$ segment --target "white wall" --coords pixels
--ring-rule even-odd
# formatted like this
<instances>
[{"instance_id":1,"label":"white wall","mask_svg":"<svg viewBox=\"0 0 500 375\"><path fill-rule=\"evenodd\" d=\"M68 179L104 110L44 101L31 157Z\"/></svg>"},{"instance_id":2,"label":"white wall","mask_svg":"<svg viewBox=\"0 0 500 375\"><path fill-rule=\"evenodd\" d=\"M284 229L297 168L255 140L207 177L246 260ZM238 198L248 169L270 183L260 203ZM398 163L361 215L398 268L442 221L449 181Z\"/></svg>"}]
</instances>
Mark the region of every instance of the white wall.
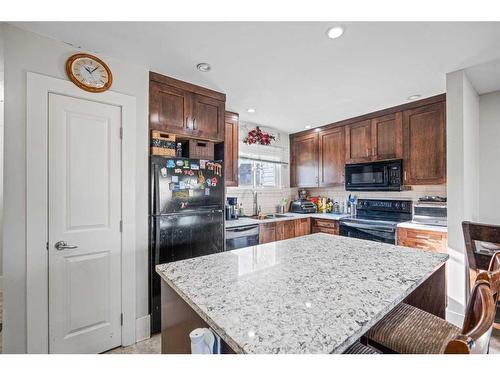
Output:
<instances>
[{"instance_id":1,"label":"white wall","mask_svg":"<svg viewBox=\"0 0 500 375\"><path fill-rule=\"evenodd\" d=\"M481 95L479 98L479 200L478 222L500 225L500 164L500 90L492 93Z\"/></svg>"},{"instance_id":2,"label":"white wall","mask_svg":"<svg viewBox=\"0 0 500 375\"><path fill-rule=\"evenodd\" d=\"M3 172L3 149L4 127L4 57L3 34L3 29L0 24L0 289L3 289L3 229L2 231L3 225Z\"/></svg>"},{"instance_id":3,"label":"white wall","mask_svg":"<svg viewBox=\"0 0 500 375\"><path fill-rule=\"evenodd\" d=\"M63 43L27 32L4 23L5 61L5 166L4 200L5 204L4 239L4 329L4 353L21 353L26 351L26 242L25 219L26 199L25 195L26 183L26 73L30 71L66 80L65 62L68 57L79 50ZM148 197L147 187L148 163L148 69L121 62L106 56L100 56L108 63L113 73L113 91L135 96L137 101L137 151L136 244L137 290L136 313L137 318L147 315L148 239L147 229Z\"/></svg>"},{"instance_id":4,"label":"white wall","mask_svg":"<svg viewBox=\"0 0 500 375\"><path fill-rule=\"evenodd\" d=\"M446 84L447 104L447 177L448 209L448 249L450 256L448 263L448 302L447 319L459 325L463 324L463 316L465 307L466 281L465 247L461 224L463 220L476 220L478 209L478 167L479 97L462 70L447 74Z\"/></svg>"}]
</instances>

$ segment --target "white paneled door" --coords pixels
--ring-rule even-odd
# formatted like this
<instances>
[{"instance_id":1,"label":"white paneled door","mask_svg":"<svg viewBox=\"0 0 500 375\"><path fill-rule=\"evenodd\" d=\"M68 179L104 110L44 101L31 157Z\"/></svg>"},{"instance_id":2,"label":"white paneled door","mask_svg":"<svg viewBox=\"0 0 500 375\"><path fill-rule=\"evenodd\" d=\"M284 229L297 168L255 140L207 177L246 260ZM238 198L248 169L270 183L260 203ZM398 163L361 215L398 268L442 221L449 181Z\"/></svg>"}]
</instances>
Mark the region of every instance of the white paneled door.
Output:
<instances>
[{"instance_id":1,"label":"white paneled door","mask_svg":"<svg viewBox=\"0 0 500 375\"><path fill-rule=\"evenodd\" d=\"M49 94L49 207L48 220L49 224L48 243L49 265L49 353L99 353L121 345L121 140L120 136L121 120L121 107L55 94Z\"/></svg>"}]
</instances>

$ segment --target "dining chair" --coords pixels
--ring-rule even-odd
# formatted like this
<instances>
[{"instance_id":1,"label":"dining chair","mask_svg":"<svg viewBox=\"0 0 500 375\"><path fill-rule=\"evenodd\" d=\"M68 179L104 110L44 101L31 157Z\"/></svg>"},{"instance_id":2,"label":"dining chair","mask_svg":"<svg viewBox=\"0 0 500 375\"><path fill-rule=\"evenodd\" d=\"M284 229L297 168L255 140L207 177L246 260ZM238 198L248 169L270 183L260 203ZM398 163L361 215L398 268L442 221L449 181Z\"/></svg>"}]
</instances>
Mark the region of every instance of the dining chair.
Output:
<instances>
[{"instance_id":1,"label":"dining chair","mask_svg":"<svg viewBox=\"0 0 500 375\"><path fill-rule=\"evenodd\" d=\"M493 297L500 290L491 288L500 285L500 270L489 275L480 275L474 287L466 311L464 322L462 329L436 316L405 303L400 304L388 314L367 333L368 342L384 352L389 352L407 354L466 354L487 353L495 315L496 304Z\"/></svg>"}]
</instances>

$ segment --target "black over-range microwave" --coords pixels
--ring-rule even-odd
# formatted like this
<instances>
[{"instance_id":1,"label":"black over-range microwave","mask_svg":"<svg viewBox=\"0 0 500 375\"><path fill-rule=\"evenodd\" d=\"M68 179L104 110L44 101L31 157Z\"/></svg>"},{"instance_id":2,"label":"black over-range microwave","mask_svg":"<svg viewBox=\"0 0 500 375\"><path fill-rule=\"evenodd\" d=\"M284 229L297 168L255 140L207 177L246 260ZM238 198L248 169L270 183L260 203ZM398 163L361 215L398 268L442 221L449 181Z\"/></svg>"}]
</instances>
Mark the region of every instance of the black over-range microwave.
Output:
<instances>
[{"instance_id":1,"label":"black over-range microwave","mask_svg":"<svg viewBox=\"0 0 500 375\"><path fill-rule=\"evenodd\" d=\"M398 191L402 190L402 162L401 158L396 160L392 160L354 164L346 164L345 169L345 187L347 191Z\"/></svg>"}]
</instances>

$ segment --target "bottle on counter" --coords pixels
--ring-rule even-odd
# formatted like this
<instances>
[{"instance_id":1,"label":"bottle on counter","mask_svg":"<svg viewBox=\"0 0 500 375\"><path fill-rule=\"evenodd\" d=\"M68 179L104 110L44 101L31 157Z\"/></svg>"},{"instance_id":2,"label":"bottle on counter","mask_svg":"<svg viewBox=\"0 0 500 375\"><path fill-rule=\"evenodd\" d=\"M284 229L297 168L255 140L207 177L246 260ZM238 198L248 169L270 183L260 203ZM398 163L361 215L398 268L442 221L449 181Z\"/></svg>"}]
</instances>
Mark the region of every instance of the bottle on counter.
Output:
<instances>
[{"instance_id":1,"label":"bottle on counter","mask_svg":"<svg viewBox=\"0 0 500 375\"><path fill-rule=\"evenodd\" d=\"M176 157L182 157L182 145L179 141L179 143L177 143L176 148Z\"/></svg>"},{"instance_id":2,"label":"bottle on counter","mask_svg":"<svg viewBox=\"0 0 500 375\"><path fill-rule=\"evenodd\" d=\"M243 217L244 216L244 212L243 205L244 204L240 203L239 212L239 217Z\"/></svg>"}]
</instances>

